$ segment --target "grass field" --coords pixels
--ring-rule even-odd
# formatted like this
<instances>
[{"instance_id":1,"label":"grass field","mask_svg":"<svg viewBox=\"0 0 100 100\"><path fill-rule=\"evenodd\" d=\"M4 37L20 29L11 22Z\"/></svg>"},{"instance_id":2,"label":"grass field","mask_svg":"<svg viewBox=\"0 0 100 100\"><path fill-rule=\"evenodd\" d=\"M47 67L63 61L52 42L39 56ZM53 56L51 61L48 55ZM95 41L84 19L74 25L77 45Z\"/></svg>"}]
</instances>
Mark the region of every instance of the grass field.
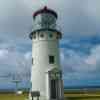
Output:
<instances>
[{"instance_id":1,"label":"grass field","mask_svg":"<svg viewBox=\"0 0 100 100\"><path fill-rule=\"evenodd\" d=\"M100 91L96 90L94 91L65 91L64 96L65 96L65 100L100 100Z\"/></svg>"},{"instance_id":2,"label":"grass field","mask_svg":"<svg viewBox=\"0 0 100 100\"><path fill-rule=\"evenodd\" d=\"M74 92L76 93L71 92L73 93L67 92L65 92L64 97L65 95L65 100L100 100L100 91L98 92L94 92L90 93L92 92L84 93L80 93L80 92L78 93ZM13 93L0 93L0 100L28 100L28 96L29 94L28 93L24 93L20 95Z\"/></svg>"},{"instance_id":3,"label":"grass field","mask_svg":"<svg viewBox=\"0 0 100 100\"><path fill-rule=\"evenodd\" d=\"M12 93L0 93L0 100L27 100L28 96L28 94L26 93L22 94L24 95L19 95Z\"/></svg>"}]
</instances>

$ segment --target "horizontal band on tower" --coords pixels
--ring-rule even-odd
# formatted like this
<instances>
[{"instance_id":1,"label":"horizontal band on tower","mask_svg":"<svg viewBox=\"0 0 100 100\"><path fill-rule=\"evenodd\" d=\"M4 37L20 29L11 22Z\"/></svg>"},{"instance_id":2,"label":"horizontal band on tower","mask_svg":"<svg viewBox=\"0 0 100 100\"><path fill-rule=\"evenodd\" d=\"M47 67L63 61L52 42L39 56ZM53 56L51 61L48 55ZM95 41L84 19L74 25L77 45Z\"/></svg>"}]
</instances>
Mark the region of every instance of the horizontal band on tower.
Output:
<instances>
[{"instance_id":1,"label":"horizontal band on tower","mask_svg":"<svg viewBox=\"0 0 100 100\"><path fill-rule=\"evenodd\" d=\"M62 33L55 29L51 29L47 28L49 29L45 28L43 29L38 29L33 31L29 34L29 38L32 39L33 34L37 32L46 31L56 32L59 36L59 38L62 38Z\"/></svg>"}]
</instances>

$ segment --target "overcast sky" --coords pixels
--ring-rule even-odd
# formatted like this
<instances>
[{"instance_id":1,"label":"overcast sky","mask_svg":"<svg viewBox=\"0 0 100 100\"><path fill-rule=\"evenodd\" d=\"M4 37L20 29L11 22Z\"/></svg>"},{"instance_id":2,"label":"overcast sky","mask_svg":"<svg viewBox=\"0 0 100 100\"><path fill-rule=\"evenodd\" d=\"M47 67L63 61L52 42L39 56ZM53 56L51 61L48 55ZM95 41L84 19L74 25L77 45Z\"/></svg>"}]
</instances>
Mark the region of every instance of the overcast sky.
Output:
<instances>
[{"instance_id":1,"label":"overcast sky","mask_svg":"<svg viewBox=\"0 0 100 100\"><path fill-rule=\"evenodd\" d=\"M15 73L18 74L23 73L22 77L25 73L29 74L28 72L30 71L31 65L31 41L28 36L32 29L33 20L32 18L32 14L37 10L44 7L46 5L50 8L54 9L58 14L58 25L61 29L62 31L63 37L60 43L60 49L61 63L63 70L64 74L63 79L64 77L64 84L67 85L99 85L100 83L100 31L100 27L99 29L100 23L100 0L0 0L0 75L7 75ZM27 67L27 72L26 70Z\"/></svg>"}]
</instances>

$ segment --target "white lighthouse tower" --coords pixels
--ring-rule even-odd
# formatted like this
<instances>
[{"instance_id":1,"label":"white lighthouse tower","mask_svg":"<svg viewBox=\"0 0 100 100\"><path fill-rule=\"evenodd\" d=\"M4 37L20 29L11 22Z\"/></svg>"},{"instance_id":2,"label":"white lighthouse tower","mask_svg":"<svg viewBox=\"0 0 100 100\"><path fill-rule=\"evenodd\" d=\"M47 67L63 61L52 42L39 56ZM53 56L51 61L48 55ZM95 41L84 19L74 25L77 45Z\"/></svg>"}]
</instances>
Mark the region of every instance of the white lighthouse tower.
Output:
<instances>
[{"instance_id":1,"label":"white lighthouse tower","mask_svg":"<svg viewBox=\"0 0 100 100\"><path fill-rule=\"evenodd\" d=\"M31 99L38 100L63 100L63 88L62 73L60 65L59 54L59 39L61 39L62 35L56 28L57 13L56 12L52 10L47 8L48 7L44 7L44 8L37 11L33 14L34 25L33 26L33 30L30 34L30 38L32 39L32 69L31 78L32 85L31 92Z\"/></svg>"}]
</instances>

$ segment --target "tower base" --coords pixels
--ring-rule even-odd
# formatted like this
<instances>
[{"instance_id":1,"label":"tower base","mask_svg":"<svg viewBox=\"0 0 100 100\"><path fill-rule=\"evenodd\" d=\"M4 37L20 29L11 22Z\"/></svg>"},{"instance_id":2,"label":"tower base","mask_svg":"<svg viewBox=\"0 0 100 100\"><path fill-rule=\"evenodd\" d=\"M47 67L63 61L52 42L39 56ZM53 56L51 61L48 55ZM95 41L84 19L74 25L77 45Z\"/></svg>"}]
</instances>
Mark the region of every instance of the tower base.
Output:
<instances>
[{"instance_id":1,"label":"tower base","mask_svg":"<svg viewBox=\"0 0 100 100\"><path fill-rule=\"evenodd\" d=\"M46 99L46 97L32 97L30 92L29 97L27 100L64 100L64 98L54 99Z\"/></svg>"},{"instance_id":2,"label":"tower base","mask_svg":"<svg viewBox=\"0 0 100 100\"><path fill-rule=\"evenodd\" d=\"M25 100L64 100L63 96L62 98L54 99L48 99L50 98L47 99L46 97L38 96L35 95L33 98L32 93L33 92L29 93L29 98Z\"/></svg>"}]
</instances>

